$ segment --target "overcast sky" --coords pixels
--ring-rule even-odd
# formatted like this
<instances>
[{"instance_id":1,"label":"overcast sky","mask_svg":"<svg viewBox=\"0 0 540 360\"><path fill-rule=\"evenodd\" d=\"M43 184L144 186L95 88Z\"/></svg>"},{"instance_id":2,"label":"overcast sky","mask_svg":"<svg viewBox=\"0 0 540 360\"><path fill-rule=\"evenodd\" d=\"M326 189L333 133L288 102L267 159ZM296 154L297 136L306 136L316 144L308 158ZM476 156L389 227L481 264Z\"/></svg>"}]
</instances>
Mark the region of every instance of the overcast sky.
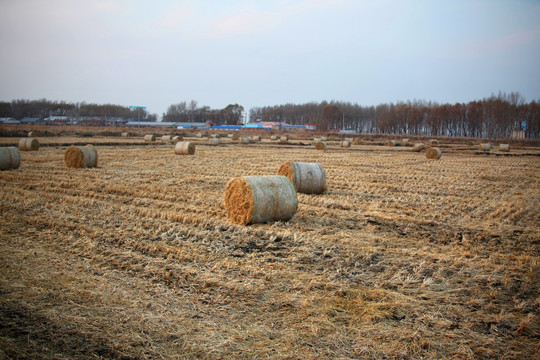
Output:
<instances>
[{"instance_id":1,"label":"overcast sky","mask_svg":"<svg viewBox=\"0 0 540 360\"><path fill-rule=\"evenodd\" d=\"M493 93L518 91L529 101L540 99L540 1L536 0L277 0L194 0L190 1L72 0L0 0L0 100L45 98L50 100L147 106L148 112L162 115L169 105L193 99L216 110L235 102L247 109L258 106L328 100L348 101L362 105L422 99L443 103L467 102L488 97Z\"/></svg>"}]
</instances>

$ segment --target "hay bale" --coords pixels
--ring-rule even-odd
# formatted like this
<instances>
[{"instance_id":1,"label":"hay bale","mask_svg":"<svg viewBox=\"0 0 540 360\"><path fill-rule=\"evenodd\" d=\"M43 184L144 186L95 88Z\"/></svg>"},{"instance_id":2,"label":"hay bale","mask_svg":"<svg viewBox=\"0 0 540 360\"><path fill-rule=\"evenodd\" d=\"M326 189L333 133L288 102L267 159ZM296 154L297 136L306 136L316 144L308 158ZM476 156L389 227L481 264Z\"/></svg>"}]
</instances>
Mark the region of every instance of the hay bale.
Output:
<instances>
[{"instance_id":1,"label":"hay bale","mask_svg":"<svg viewBox=\"0 0 540 360\"><path fill-rule=\"evenodd\" d=\"M424 143L415 143L413 146L412 151L419 152L425 149L425 147Z\"/></svg>"},{"instance_id":2,"label":"hay bale","mask_svg":"<svg viewBox=\"0 0 540 360\"><path fill-rule=\"evenodd\" d=\"M388 140L386 144L388 146L392 146L390 147L396 146L396 141L394 140Z\"/></svg>"},{"instance_id":3,"label":"hay bale","mask_svg":"<svg viewBox=\"0 0 540 360\"><path fill-rule=\"evenodd\" d=\"M27 137L31 138L32 137L39 137L41 135L39 131L33 130L35 131L29 131Z\"/></svg>"},{"instance_id":4,"label":"hay bale","mask_svg":"<svg viewBox=\"0 0 540 360\"><path fill-rule=\"evenodd\" d=\"M123 132L122 134L121 132L121 137L128 137L131 135L127 132Z\"/></svg>"},{"instance_id":5,"label":"hay bale","mask_svg":"<svg viewBox=\"0 0 540 360\"><path fill-rule=\"evenodd\" d=\"M202 138L203 136L203 134L201 133L197 133L196 136L198 138Z\"/></svg>"},{"instance_id":6,"label":"hay bale","mask_svg":"<svg viewBox=\"0 0 540 360\"><path fill-rule=\"evenodd\" d=\"M148 134L144 136L144 141L147 142L152 142L156 141L156 139L155 135L151 134Z\"/></svg>"},{"instance_id":7,"label":"hay bale","mask_svg":"<svg viewBox=\"0 0 540 360\"><path fill-rule=\"evenodd\" d=\"M328 140L326 136L322 136L324 137L321 137L321 141L326 142Z\"/></svg>"},{"instance_id":8,"label":"hay bale","mask_svg":"<svg viewBox=\"0 0 540 360\"><path fill-rule=\"evenodd\" d=\"M289 138L289 136L287 135L283 136L280 137L280 142L288 142Z\"/></svg>"},{"instance_id":9,"label":"hay bale","mask_svg":"<svg viewBox=\"0 0 540 360\"><path fill-rule=\"evenodd\" d=\"M272 140L276 140L279 138L275 135L273 135L269 138Z\"/></svg>"},{"instance_id":10,"label":"hay bale","mask_svg":"<svg viewBox=\"0 0 540 360\"><path fill-rule=\"evenodd\" d=\"M175 136L171 139L171 143L176 144L178 142L183 140L183 137L181 136Z\"/></svg>"},{"instance_id":11,"label":"hay bale","mask_svg":"<svg viewBox=\"0 0 540 360\"><path fill-rule=\"evenodd\" d=\"M182 155L194 155L195 151L195 146L193 143L189 142L177 142L175 146L175 154Z\"/></svg>"},{"instance_id":12,"label":"hay bale","mask_svg":"<svg viewBox=\"0 0 540 360\"><path fill-rule=\"evenodd\" d=\"M316 151L317 150L321 150L325 151L326 150L326 146L327 146L325 142L321 141L320 141L315 144Z\"/></svg>"},{"instance_id":13,"label":"hay bale","mask_svg":"<svg viewBox=\"0 0 540 360\"><path fill-rule=\"evenodd\" d=\"M407 138L403 139L401 141L402 146L403 145L407 145L409 143L409 139Z\"/></svg>"},{"instance_id":14,"label":"hay bale","mask_svg":"<svg viewBox=\"0 0 540 360\"><path fill-rule=\"evenodd\" d=\"M215 137L216 138L212 137L208 139L210 144L215 146L220 144L220 142L219 138Z\"/></svg>"},{"instance_id":15,"label":"hay bale","mask_svg":"<svg viewBox=\"0 0 540 360\"><path fill-rule=\"evenodd\" d=\"M235 178L229 181L226 187L224 200L227 216L233 222L244 225L252 223L264 223L272 221L287 221L293 217L297 209L297 195L293 185L287 177L276 175L269 175L267 176L247 176Z\"/></svg>"},{"instance_id":16,"label":"hay bale","mask_svg":"<svg viewBox=\"0 0 540 360\"><path fill-rule=\"evenodd\" d=\"M352 143L354 139L352 138L344 138L344 141L347 141L352 144Z\"/></svg>"},{"instance_id":17,"label":"hay bale","mask_svg":"<svg viewBox=\"0 0 540 360\"><path fill-rule=\"evenodd\" d=\"M314 143L316 143L322 140L319 138L314 138Z\"/></svg>"},{"instance_id":18,"label":"hay bale","mask_svg":"<svg viewBox=\"0 0 540 360\"><path fill-rule=\"evenodd\" d=\"M39 142L37 139L33 138L23 138L19 140L18 148L22 151L35 151L39 150Z\"/></svg>"},{"instance_id":19,"label":"hay bale","mask_svg":"<svg viewBox=\"0 0 540 360\"><path fill-rule=\"evenodd\" d=\"M253 136L252 140L256 142L258 142L262 141L262 140L261 136Z\"/></svg>"},{"instance_id":20,"label":"hay bale","mask_svg":"<svg viewBox=\"0 0 540 360\"><path fill-rule=\"evenodd\" d=\"M491 149L491 145L488 143L483 143L479 145L479 149L480 151L489 152Z\"/></svg>"},{"instance_id":21,"label":"hay bale","mask_svg":"<svg viewBox=\"0 0 540 360\"><path fill-rule=\"evenodd\" d=\"M161 137L161 141L167 142L171 141L172 137L171 135L164 135Z\"/></svg>"},{"instance_id":22,"label":"hay bale","mask_svg":"<svg viewBox=\"0 0 540 360\"><path fill-rule=\"evenodd\" d=\"M340 144L340 147L350 147L351 145L351 143L350 142L345 140L346 141L342 141Z\"/></svg>"},{"instance_id":23,"label":"hay bale","mask_svg":"<svg viewBox=\"0 0 540 360\"><path fill-rule=\"evenodd\" d=\"M89 168L96 167L98 162L98 155L96 150L92 145L88 145L79 147L72 145L66 149L64 156L64 160L67 167L72 168Z\"/></svg>"},{"instance_id":24,"label":"hay bale","mask_svg":"<svg viewBox=\"0 0 540 360\"><path fill-rule=\"evenodd\" d=\"M316 163L292 162L285 162L280 167L278 171L278 175L286 176L292 183L297 192L309 194L322 194L326 189L325 174L324 170L320 164Z\"/></svg>"},{"instance_id":25,"label":"hay bale","mask_svg":"<svg viewBox=\"0 0 540 360\"><path fill-rule=\"evenodd\" d=\"M499 147L499 151L502 152L509 152L510 150L510 144L500 144Z\"/></svg>"},{"instance_id":26,"label":"hay bale","mask_svg":"<svg viewBox=\"0 0 540 360\"><path fill-rule=\"evenodd\" d=\"M250 143L250 139L247 137L242 137L238 139L238 143L241 144L248 144Z\"/></svg>"},{"instance_id":27,"label":"hay bale","mask_svg":"<svg viewBox=\"0 0 540 360\"><path fill-rule=\"evenodd\" d=\"M355 145L362 145L362 140L360 138L356 138L354 139L352 144Z\"/></svg>"},{"instance_id":28,"label":"hay bale","mask_svg":"<svg viewBox=\"0 0 540 360\"><path fill-rule=\"evenodd\" d=\"M430 144L433 145L438 145L439 143L439 141L435 139L431 139L433 140L430 140Z\"/></svg>"},{"instance_id":29,"label":"hay bale","mask_svg":"<svg viewBox=\"0 0 540 360\"><path fill-rule=\"evenodd\" d=\"M21 159L19 150L15 147L0 147L0 170L6 170L15 169L19 168Z\"/></svg>"},{"instance_id":30,"label":"hay bale","mask_svg":"<svg viewBox=\"0 0 540 360\"><path fill-rule=\"evenodd\" d=\"M441 148L433 147L429 147L431 148L427 149L425 154L427 159L433 159L437 160L441 158L442 154L442 151L439 149Z\"/></svg>"}]
</instances>

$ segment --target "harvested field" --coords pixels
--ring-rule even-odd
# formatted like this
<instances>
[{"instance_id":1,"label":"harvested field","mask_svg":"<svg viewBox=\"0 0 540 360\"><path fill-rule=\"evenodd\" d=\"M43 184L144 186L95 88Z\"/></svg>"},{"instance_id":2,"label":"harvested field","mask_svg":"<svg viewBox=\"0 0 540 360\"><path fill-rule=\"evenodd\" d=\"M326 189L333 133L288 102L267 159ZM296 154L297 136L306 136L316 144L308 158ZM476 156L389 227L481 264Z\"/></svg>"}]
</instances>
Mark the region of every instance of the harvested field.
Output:
<instances>
[{"instance_id":1,"label":"harvested field","mask_svg":"<svg viewBox=\"0 0 540 360\"><path fill-rule=\"evenodd\" d=\"M63 147L45 146L38 152L22 152L20 169L0 171L0 358L214 359L218 358L359 359L522 359L538 357L540 336L540 158L537 150L504 154L445 148L440 161L431 161L405 147L359 146L341 150L336 142L324 153L313 148L265 142L246 147L231 143L213 148L203 139L194 156L176 156L171 145L100 145L98 168L68 170L63 163ZM226 182L238 176L273 175L284 161L319 163L325 169L327 191L320 195L298 194L298 210L290 221L242 226L228 221L223 203Z\"/></svg>"}]
</instances>

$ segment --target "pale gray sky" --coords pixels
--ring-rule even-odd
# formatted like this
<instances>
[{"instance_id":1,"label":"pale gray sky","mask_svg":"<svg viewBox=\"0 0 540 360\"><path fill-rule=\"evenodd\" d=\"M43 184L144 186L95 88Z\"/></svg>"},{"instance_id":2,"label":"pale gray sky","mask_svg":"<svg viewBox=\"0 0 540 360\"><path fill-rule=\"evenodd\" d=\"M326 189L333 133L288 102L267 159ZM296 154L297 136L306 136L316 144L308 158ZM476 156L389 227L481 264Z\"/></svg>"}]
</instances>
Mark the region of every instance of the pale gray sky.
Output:
<instances>
[{"instance_id":1,"label":"pale gray sky","mask_svg":"<svg viewBox=\"0 0 540 360\"><path fill-rule=\"evenodd\" d=\"M247 110L253 106L328 100L348 101L362 105L422 99L445 103L466 102L488 97L493 93L518 91L529 101L540 99L540 1L536 0L273 0L194 0L190 1L74 0L0 0L0 100L46 98L50 100L147 106L149 112L161 115L169 105L193 99L212 108L221 108L237 102Z\"/></svg>"}]
</instances>

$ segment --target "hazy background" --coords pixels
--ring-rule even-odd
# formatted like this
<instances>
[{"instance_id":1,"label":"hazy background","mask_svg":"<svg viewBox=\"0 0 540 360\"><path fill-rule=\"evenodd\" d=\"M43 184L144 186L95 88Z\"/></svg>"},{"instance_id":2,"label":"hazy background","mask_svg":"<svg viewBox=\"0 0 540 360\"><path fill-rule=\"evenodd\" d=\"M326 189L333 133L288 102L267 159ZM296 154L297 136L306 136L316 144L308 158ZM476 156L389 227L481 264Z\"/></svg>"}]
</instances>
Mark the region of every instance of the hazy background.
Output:
<instances>
[{"instance_id":1,"label":"hazy background","mask_svg":"<svg viewBox=\"0 0 540 360\"><path fill-rule=\"evenodd\" d=\"M0 0L0 100L47 98L51 100L125 105L146 105L148 111L162 116L169 105L193 99L216 110L235 102L245 107L246 112L253 106L328 100L348 101L362 105L421 99L443 102L466 102L487 97L499 91L518 91L529 101L540 99L540 1L530 0L439 1L359 0L221 1L35 0Z\"/></svg>"}]
</instances>

